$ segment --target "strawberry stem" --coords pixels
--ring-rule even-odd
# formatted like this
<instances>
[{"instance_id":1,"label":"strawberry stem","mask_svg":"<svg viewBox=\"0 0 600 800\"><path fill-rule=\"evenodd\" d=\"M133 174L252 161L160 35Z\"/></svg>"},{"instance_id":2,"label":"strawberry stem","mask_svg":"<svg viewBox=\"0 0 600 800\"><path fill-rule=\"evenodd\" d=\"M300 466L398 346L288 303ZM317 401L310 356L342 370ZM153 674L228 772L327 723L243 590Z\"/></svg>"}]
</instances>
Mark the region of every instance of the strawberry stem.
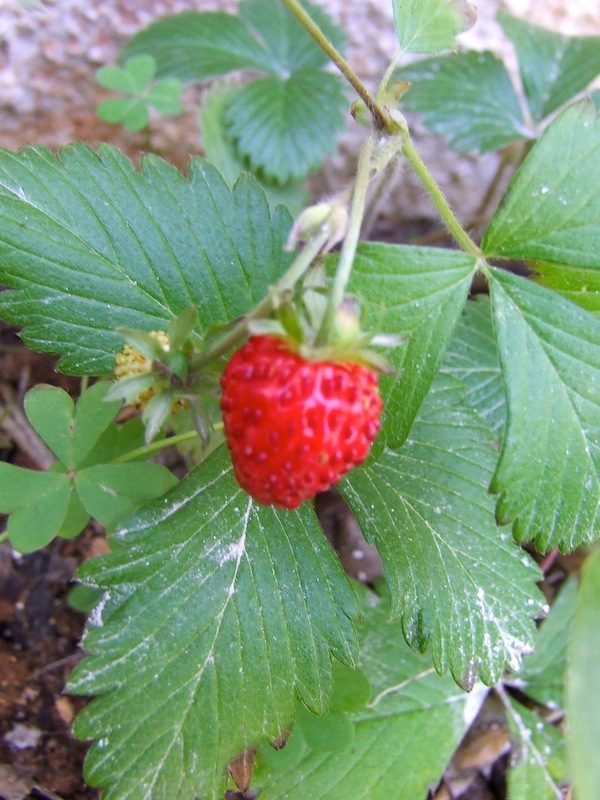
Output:
<instances>
[{"instance_id":1,"label":"strawberry stem","mask_svg":"<svg viewBox=\"0 0 600 800\"><path fill-rule=\"evenodd\" d=\"M394 123L385 107L380 104L377 99L373 97L351 66L336 48L302 6L299 0L281 0L289 11L300 23L336 66L362 99L369 110L376 128L380 130L391 132L395 129Z\"/></svg>"},{"instance_id":2,"label":"strawberry stem","mask_svg":"<svg viewBox=\"0 0 600 800\"><path fill-rule=\"evenodd\" d=\"M234 324L209 350L193 360L192 365L194 369L198 369L225 354L244 339L248 334L248 321L268 316L273 310L274 297L283 292L294 288L296 284L310 267L330 237L330 231L329 226L325 224L322 229L308 240L303 248L279 281L272 287L270 292L250 311Z\"/></svg>"},{"instance_id":3,"label":"strawberry stem","mask_svg":"<svg viewBox=\"0 0 600 800\"><path fill-rule=\"evenodd\" d=\"M347 230L342 247L339 261L323 319L315 341L316 346L322 346L329 343L336 313L343 299L350 276L360 235L365 208L367 192L371 174L373 149L374 145L373 137L369 136L363 143L359 155L356 178L353 189Z\"/></svg>"}]
</instances>

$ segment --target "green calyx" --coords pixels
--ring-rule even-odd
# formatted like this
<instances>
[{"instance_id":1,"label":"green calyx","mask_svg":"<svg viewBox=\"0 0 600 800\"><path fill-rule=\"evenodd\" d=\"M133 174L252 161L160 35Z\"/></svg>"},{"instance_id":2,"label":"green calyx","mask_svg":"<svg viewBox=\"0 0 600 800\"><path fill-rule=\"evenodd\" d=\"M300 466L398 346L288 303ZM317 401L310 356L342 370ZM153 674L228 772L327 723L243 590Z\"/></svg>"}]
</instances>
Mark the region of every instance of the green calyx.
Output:
<instances>
[{"instance_id":1,"label":"green calyx","mask_svg":"<svg viewBox=\"0 0 600 800\"><path fill-rule=\"evenodd\" d=\"M318 336L327 307L327 287L323 265L319 265L312 270L305 282L297 298L290 292L274 298L274 317L249 321L247 327L251 335L270 335L283 339L292 351L310 361L326 361L358 363L382 373L392 373L393 369L386 359L372 348L380 346L392 347L402 343L400 337L383 335L362 330L360 324L360 308L354 297L346 296L335 314L327 340L317 344Z\"/></svg>"}]
</instances>

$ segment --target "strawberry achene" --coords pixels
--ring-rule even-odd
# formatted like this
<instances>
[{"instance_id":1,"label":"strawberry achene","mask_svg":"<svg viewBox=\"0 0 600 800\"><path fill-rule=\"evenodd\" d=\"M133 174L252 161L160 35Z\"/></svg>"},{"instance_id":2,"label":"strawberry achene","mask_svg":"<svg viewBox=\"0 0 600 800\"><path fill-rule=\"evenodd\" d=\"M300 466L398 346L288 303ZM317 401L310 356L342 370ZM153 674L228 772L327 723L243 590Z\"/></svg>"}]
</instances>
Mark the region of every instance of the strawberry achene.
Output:
<instances>
[{"instance_id":1,"label":"strawberry achene","mask_svg":"<svg viewBox=\"0 0 600 800\"><path fill-rule=\"evenodd\" d=\"M291 350L284 340L271 336L254 336L233 354L221 379L224 427L236 477L241 487L259 502L291 509L334 484L353 467L363 462L378 431L382 403L378 389L376 372L357 363L307 360Z\"/></svg>"}]
</instances>

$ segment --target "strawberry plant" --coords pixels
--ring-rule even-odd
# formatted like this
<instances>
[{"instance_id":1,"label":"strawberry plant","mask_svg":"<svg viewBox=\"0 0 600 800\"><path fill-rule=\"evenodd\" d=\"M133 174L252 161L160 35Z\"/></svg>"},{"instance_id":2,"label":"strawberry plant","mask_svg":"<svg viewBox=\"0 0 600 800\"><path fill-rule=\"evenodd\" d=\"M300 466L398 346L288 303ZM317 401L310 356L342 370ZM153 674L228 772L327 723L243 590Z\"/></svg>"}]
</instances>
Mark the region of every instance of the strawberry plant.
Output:
<instances>
[{"instance_id":1,"label":"strawberry plant","mask_svg":"<svg viewBox=\"0 0 600 800\"><path fill-rule=\"evenodd\" d=\"M501 25L517 46L524 96L520 99L503 64L492 54L446 53L472 18L455 0L392 0L401 52L371 93L342 54L344 36L321 8L296 0L243 0L238 14L188 12L155 22L126 45L122 65L99 74L105 85L132 95L112 107L131 129L147 121L147 105L178 111L179 84L236 73L236 81L212 87L201 110L208 159L192 159L186 177L152 154L137 169L115 147L72 145L56 155L38 146L0 156L0 311L33 350L57 355L63 373L99 379L75 403L60 389L36 387L25 397L26 416L57 459L47 474L1 464L0 509L9 514L5 537L22 553L78 533L92 516L108 529L111 552L83 564L78 579L100 598L90 614L83 645L86 655L71 676L70 692L94 697L74 722L75 735L91 741L84 774L106 800L186 800L222 798L423 798L436 783L474 719L492 695L499 702L512 743L508 798L560 798L571 780L581 800L600 796L598 762L591 751L600 716L585 706L597 697L599 568L596 552L584 566L581 590L568 580L549 607L540 589L542 554L591 547L600 534L600 124L595 101L583 93L599 71L597 37L567 38L503 15ZM469 228L460 222L417 150L405 113L413 109L458 149L506 149L500 165L515 172L498 207ZM359 240L374 178L400 159L416 171L454 245L440 248ZM345 109L346 91L330 60L357 95L351 114L367 127L352 187L291 217L285 203L298 203L300 183L331 149ZM368 587L348 578L320 525L311 499L334 483L369 541L380 553L385 577ZM180 482L151 458L171 444L184 448L192 468ZM126 423L119 414L124 403L135 417ZM564 706L570 720L566 760Z\"/></svg>"}]
</instances>

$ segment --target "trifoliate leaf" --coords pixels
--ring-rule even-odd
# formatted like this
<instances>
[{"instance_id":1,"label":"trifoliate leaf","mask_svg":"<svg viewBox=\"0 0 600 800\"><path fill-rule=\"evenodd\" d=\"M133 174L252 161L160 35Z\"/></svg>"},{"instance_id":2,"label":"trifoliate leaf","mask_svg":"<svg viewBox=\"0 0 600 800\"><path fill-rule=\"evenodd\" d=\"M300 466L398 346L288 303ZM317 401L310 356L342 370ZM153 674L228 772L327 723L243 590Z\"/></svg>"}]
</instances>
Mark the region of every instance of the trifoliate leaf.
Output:
<instances>
[{"instance_id":1,"label":"trifoliate leaf","mask_svg":"<svg viewBox=\"0 0 600 800\"><path fill-rule=\"evenodd\" d=\"M271 69L272 61L270 55L246 27L239 17L219 12L205 12L188 11L163 17L135 34L120 54L120 61L124 62L133 55L151 53L156 60L158 77L175 77L183 81L202 80L232 71L244 69L257 69L263 71Z\"/></svg>"},{"instance_id":2,"label":"trifoliate leaf","mask_svg":"<svg viewBox=\"0 0 600 800\"><path fill-rule=\"evenodd\" d=\"M215 86L207 94L199 111L199 121L206 158L217 169L231 188L243 172L249 171L248 166L238 152L226 129L224 118L224 113L229 103L242 90L238 85L229 84ZM266 195L272 210L281 204L285 206L293 216L297 215L308 202L309 196L302 181L291 181L284 185L266 180L264 176L259 176L258 179Z\"/></svg>"},{"instance_id":3,"label":"trifoliate leaf","mask_svg":"<svg viewBox=\"0 0 600 800\"><path fill-rule=\"evenodd\" d=\"M325 154L334 150L337 131L343 126L346 97L340 77L315 68L305 67L292 72L289 77L269 76L252 82L236 94L226 109L224 117L228 132L241 155L247 158L253 170L259 171L281 183L301 178L310 170L319 166Z\"/></svg>"},{"instance_id":4,"label":"trifoliate leaf","mask_svg":"<svg viewBox=\"0 0 600 800\"><path fill-rule=\"evenodd\" d=\"M13 547L21 553L29 553L43 547L59 534L68 511L72 488L70 480L64 473L42 472L21 468L7 463L0 462L0 512L10 514L6 530Z\"/></svg>"},{"instance_id":5,"label":"trifoliate leaf","mask_svg":"<svg viewBox=\"0 0 600 800\"><path fill-rule=\"evenodd\" d=\"M68 394L58 387L39 385L27 393L24 404L27 417L34 428L62 463L69 469L73 469L83 462L98 439L106 430L118 412L120 404L116 402L105 402L108 384L99 382L84 391L79 399L76 407Z\"/></svg>"},{"instance_id":6,"label":"trifoliate leaf","mask_svg":"<svg viewBox=\"0 0 600 800\"><path fill-rule=\"evenodd\" d=\"M564 736L561 730L506 694L502 694L505 700L506 716L511 734L513 755L511 761L511 768L508 772L508 800L530 800L534 797L538 800L563 800L564 794L560 786L567 780L566 759Z\"/></svg>"},{"instance_id":7,"label":"trifoliate leaf","mask_svg":"<svg viewBox=\"0 0 600 800\"><path fill-rule=\"evenodd\" d=\"M420 53L432 53L456 48L455 37L472 25L475 19L475 14L472 6L464 0L393 0L393 7L396 30L401 47L405 52Z\"/></svg>"},{"instance_id":8,"label":"trifoliate leaf","mask_svg":"<svg viewBox=\"0 0 600 800\"><path fill-rule=\"evenodd\" d=\"M586 269L535 261L533 265L537 273L532 278L538 283L557 292L569 300L577 304L598 316L600 315L600 269Z\"/></svg>"},{"instance_id":9,"label":"trifoliate leaf","mask_svg":"<svg viewBox=\"0 0 600 800\"><path fill-rule=\"evenodd\" d=\"M323 67L327 62L327 58L305 30L283 6L270 0L245 0L240 4L240 17L222 13L190 11L164 17L136 34L122 51L120 60L124 61L133 54L151 53L156 60L159 76L171 76L186 80L201 80L239 70L256 70L279 75L283 70L292 71L307 67ZM344 35L323 10L305 1L304 6L330 39L340 48L344 41Z\"/></svg>"},{"instance_id":10,"label":"trifoliate leaf","mask_svg":"<svg viewBox=\"0 0 600 800\"><path fill-rule=\"evenodd\" d=\"M145 98L147 103L163 114L174 115L181 114L184 110L181 100L182 84L176 79L163 79L155 83L148 92Z\"/></svg>"},{"instance_id":11,"label":"trifoliate leaf","mask_svg":"<svg viewBox=\"0 0 600 800\"><path fill-rule=\"evenodd\" d=\"M137 132L146 127L149 121L149 114L144 100L134 97L129 97L125 98L114 98L104 101L97 106L97 116L103 121L113 124L121 124L128 130L132 132Z\"/></svg>"},{"instance_id":12,"label":"trifoliate leaf","mask_svg":"<svg viewBox=\"0 0 600 800\"><path fill-rule=\"evenodd\" d=\"M544 620L538 631L534 652L524 659L522 668L517 677L518 685L527 696L552 709L564 709L564 689L567 660L567 649L573 622L577 592L576 580L571 579L563 587L552 605L548 619Z\"/></svg>"},{"instance_id":13,"label":"trifoliate leaf","mask_svg":"<svg viewBox=\"0 0 600 800\"><path fill-rule=\"evenodd\" d=\"M124 70L132 77L132 91L137 94L145 89L155 76L157 67L155 59L151 55L143 54L127 59L124 64Z\"/></svg>"},{"instance_id":14,"label":"trifoliate leaf","mask_svg":"<svg viewBox=\"0 0 600 800\"><path fill-rule=\"evenodd\" d=\"M173 491L128 521L112 539L113 553L85 564L80 576L85 582L104 589L107 594L91 616L84 644L89 655L75 671L71 688L78 693L101 695L87 706L76 722L77 736L97 739L87 757L86 774L89 784L104 786L104 799L158 800L167 796L172 800L223 797L227 762L248 747L279 738L291 725L297 691L308 708L323 713L332 691L332 654L346 663L355 659L355 637L349 616L356 612L356 597L328 545L308 504L294 514L256 505L236 484L226 448L218 448Z\"/></svg>"},{"instance_id":15,"label":"trifoliate leaf","mask_svg":"<svg viewBox=\"0 0 600 800\"><path fill-rule=\"evenodd\" d=\"M353 741L341 749L327 750L311 746L296 728L285 747L277 752L267 745L260 748L253 786L261 788L260 800L288 800L292 798L309 798L313 800L413 800L425 797L429 787L437 784L451 756L487 694L478 687L470 696L459 690L450 678L440 678L430 665L429 657L416 654L405 643L399 623L389 621L389 604L370 596L365 603L363 620L360 626L360 665L374 688L368 708L347 715L354 728ZM329 718L313 719L314 729L321 722L327 727Z\"/></svg>"},{"instance_id":16,"label":"trifoliate leaf","mask_svg":"<svg viewBox=\"0 0 600 800\"><path fill-rule=\"evenodd\" d=\"M469 52L455 55L426 59L398 70L394 74L394 79L412 82L410 90L403 98L403 106L408 110L423 113L425 125L436 133L447 136L451 147L460 152L475 150L482 152L499 149L515 141L531 138L533 134L527 128L523 120L518 99L504 64L490 52Z\"/></svg>"},{"instance_id":17,"label":"trifoliate leaf","mask_svg":"<svg viewBox=\"0 0 600 800\"><path fill-rule=\"evenodd\" d=\"M585 563L569 647L569 666L567 686L568 749L574 788L578 800L595 800L600 794L600 762L597 757L598 742L600 738L600 673L598 666L600 659L600 551L596 550Z\"/></svg>"},{"instance_id":18,"label":"trifoliate leaf","mask_svg":"<svg viewBox=\"0 0 600 800\"><path fill-rule=\"evenodd\" d=\"M244 175L231 192L215 170L203 161L193 160L188 181L164 161L150 156L145 158L140 173L117 150L103 145L98 155L86 146L77 145L64 149L58 159L42 148L28 148L17 154L0 152L0 282L18 290L0 294L0 315L24 328L23 339L35 350L60 354L62 370L78 374L101 374L111 371L124 342L116 327L166 330L171 319L190 306L199 308L198 331L239 316L258 302L281 274L291 257L282 251L290 223L288 213L278 210L272 217L263 192L252 178Z\"/></svg>"},{"instance_id":19,"label":"trifoliate leaf","mask_svg":"<svg viewBox=\"0 0 600 800\"><path fill-rule=\"evenodd\" d=\"M379 244L361 244L354 265L349 289L361 299L365 329L410 334L405 348L397 348L387 354L395 370L394 376L381 376L380 385L385 402L383 420L384 436L392 447L399 446L407 436L419 408L440 366L448 343L465 302L476 266L474 258L466 254L442 249Z\"/></svg>"},{"instance_id":20,"label":"trifoliate leaf","mask_svg":"<svg viewBox=\"0 0 600 800\"><path fill-rule=\"evenodd\" d=\"M506 415L504 386L493 328L489 298L485 295L478 295L474 301L467 302L448 349L442 372L461 381L467 390L465 402L485 420L496 435L500 435L503 429Z\"/></svg>"},{"instance_id":21,"label":"trifoliate leaf","mask_svg":"<svg viewBox=\"0 0 600 800\"><path fill-rule=\"evenodd\" d=\"M501 493L497 506L497 517L503 525L511 521L517 541L534 540L540 552L556 546L566 551L597 538L600 532L600 321L560 296L518 276L495 269L490 274L492 300L500 357L507 392L508 420L500 460L491 485L492 491Z\"/></svg>"},{"instance_id":22,"label":"trifoliate leaf","mask_svg":"<svg viewBox=\"0 0 600 800\"><path fill-rule=\"evenodd\" d=\"M240 16L243 21L270 53L276 74L280 74L282 70L294 71L299 69L324 67L329 64L328 57L304 28L284 6L283 3L273 3L269 0L243 0L240 4ZM302 5L326 36L338 50L343 51L345 47L345 33L320 6L306 0L301 0Z\"/></svg>"},{"instance_id":23,"label":"trifoliate leaf","mask_svg":"<svg viewBox=\"0 0 600 800\"><path fill-rule=\"evenodd\" d=\"M390 591L393 613L401 618L404 634L411 645L421 650L430 645L435 668L442 673L449 669L461 685L471 687L478 674L487 685L497 682L506 666L517 670L522 655L532 649L535 632L533 619L541 609L542 597L535 585L540 575L532 559L514 544L509 531L497 528L494 518L494 502L487 491L497 456L490 445L491 433L481 418L462 404L463 391L458 382L443 376L433 386L403 447L396 451L388 449L371 465L353 470L340 487L368 540L378 545Z\"/></svg>"},{"instance_id":24,"label":"trifoliate leaf","mask_svg":"<svg viewBox=\"0 0 600 800\"><path fill-rule=\"evenodd\" d=\"M533 149L513 179L502 204L494 216L484 237L483 248L487 256L545 261L587 269L600 269L600 183L597 179L600 169L600 117L588 101L569 107L553 122Z\"/></svg>"},{"instance_id":25,"label":"trifoliate leaf","mask_svg":"<svg viewBox=\"0 0 600 800\"><path fill-rule=\"evenodd\" d=\"M531 113L535 120L541 120L571 99L588 85L600 72L600 36L570 37L534 25L505 13L499 13L498 18L505 33L512 41L516 48L523 85Z\"/></svg>"},{"instance_id":26,"label":"trifoliate leaf","mask_svg":"<svg viewBox=\"0 0 600 800\"><path fill-rule=\"evenodd\" d=\"M102 464L85 468L79 471L75 479L75 485L80 499L88 513L105 526L110 527L137 508L151 500L164 494L178 482L166 467L155 463L133 463L131 464Z\"/></svg>"},{"instance_id":27,"label":"trifoliate leaf","mask_svg":"<svg viewBox=\"0 0 600 800\"><path fill-rule=\"evenodd\" d=\"M109 90L125 93L135 93L135 88L130 74L126 69L116 66L105 66L96 71L96 80L101 86Z\"/></svg>"}]
</instances>

